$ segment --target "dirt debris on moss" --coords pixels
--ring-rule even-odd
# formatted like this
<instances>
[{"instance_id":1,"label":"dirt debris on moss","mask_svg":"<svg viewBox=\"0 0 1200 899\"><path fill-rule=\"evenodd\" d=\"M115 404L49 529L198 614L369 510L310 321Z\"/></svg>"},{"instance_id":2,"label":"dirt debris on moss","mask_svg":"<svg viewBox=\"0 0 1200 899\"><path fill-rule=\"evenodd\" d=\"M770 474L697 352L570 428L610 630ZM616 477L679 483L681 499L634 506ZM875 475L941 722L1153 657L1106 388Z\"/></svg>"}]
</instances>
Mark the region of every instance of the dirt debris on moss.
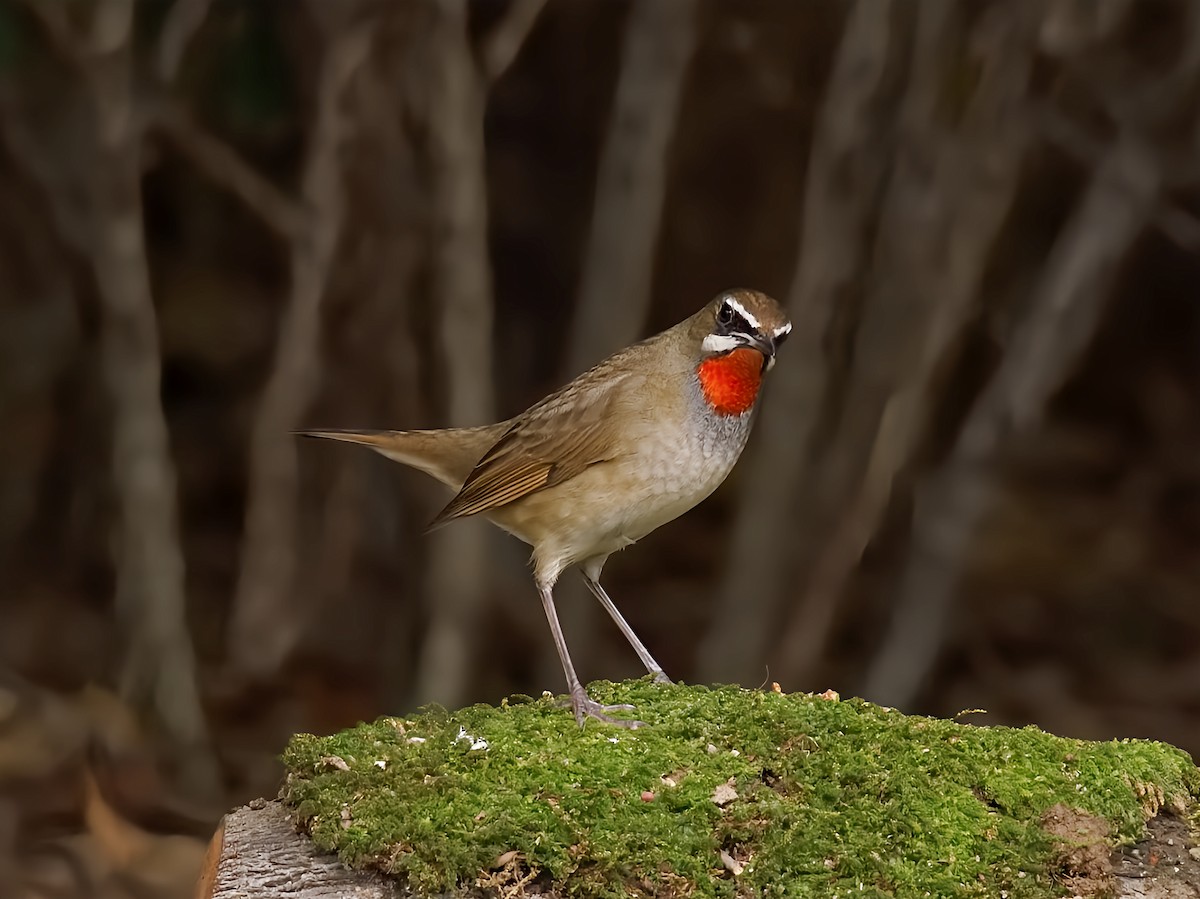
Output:
<instances>
[{"instance_id":1,"label":"dirt debris on moss","mask_svg":"<svg viewBox=\"0 0 1200 899\"><path fill-rule=\"evenodd\" d=\"M410 718L385 718L330 736L297 735L286 751L284 797L315 841L353 865L373 866L399 876L420 891L480 886L509 896L545 891L571 896L911 896L1046 897L1083 884L1062 822L1088 821L1079 849L1090 860L1103 845L1134 842L1159 810L1189 815L1200 792L1200 776L1187 754L1166 744L1128 740L1096 743L1056 737L1033 728L980 727L898 713L860 700L833 701L810 695L649 683L594 683L589 690L601 702L632 703L648 726L632 731L592 724L582 731L556 701L518 697L496 707L480 705L453 712L431 707Z\"/></svg>"}]
</instances>

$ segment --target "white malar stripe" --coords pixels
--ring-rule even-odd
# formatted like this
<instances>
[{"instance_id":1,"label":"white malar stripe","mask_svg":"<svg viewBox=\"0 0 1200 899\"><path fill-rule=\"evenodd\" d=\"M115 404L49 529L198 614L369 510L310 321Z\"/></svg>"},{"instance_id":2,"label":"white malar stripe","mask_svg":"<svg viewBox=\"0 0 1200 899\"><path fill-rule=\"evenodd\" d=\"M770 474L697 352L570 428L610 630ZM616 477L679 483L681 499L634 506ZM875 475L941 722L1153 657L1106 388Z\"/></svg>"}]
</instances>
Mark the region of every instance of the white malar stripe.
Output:
<instances>
[{"instance_id":1,"label":"white malar stripe","mask_svg":"<svg viewBox=\"0 0 1200 899\"><path fill-rule=\"evenodd\" d=\"M788 323L775 329L772 333L773 337L777 339L790 333L792 329L791 323Z\"/></svg>"},{"instance_id":2,"label":"white malar stripe","mask_svg":"<svg viewBox=\"0 0 1200 899\"><path fill-rule=\"evenodd\" d=\"M702 345L703 350L709 353L721 353L730 351L742 345L741 341L734 337L728 335L710 334L704 338Z\"/></svg>"},{"instance_id":3,"label":"white malar stripe","mask_svg":"<svg viewBox=\"0 0 1200 899\"><path fill-rule=\"evenodd\" d=\"M746 310L740 303L740 302L731 296L725 298L725 301L737 310L747 323L756 330L761 330L761 326L755 317Z\"/></svg>"}]
</instances>

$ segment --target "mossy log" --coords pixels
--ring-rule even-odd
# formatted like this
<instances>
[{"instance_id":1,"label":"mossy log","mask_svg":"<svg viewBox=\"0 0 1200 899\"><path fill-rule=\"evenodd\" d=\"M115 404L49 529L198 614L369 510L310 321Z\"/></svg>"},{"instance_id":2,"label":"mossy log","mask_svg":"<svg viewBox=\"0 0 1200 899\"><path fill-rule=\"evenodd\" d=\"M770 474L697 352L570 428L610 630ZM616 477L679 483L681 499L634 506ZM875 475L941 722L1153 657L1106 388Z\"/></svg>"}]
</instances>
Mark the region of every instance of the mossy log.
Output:
<instances>
[{"instance_id":1,"label":"mossy log","mask_svg":"<svg viewBox=\"0 0 1200 899\"><path fill-rule=\"evenodd\" d=\"M384 719L328 737L296 736L284 757L289 772L279 801L232 812L215 841L204 897L462 895L640 896L709 897L764 895L970 896L1027 899L1062 896L1200 897L1200 857L1189 824L1200 795L1200 777L1187 754L1163 744L1141 741L1088 742L1055 737L1033 728L980 727L910 716L859 701L722 688L711 689L636 683L592 685L600 700L632 702L647 726L631 731L599 726L578 731L568 713L547 698Z\"/></svg>"}]
</instances>

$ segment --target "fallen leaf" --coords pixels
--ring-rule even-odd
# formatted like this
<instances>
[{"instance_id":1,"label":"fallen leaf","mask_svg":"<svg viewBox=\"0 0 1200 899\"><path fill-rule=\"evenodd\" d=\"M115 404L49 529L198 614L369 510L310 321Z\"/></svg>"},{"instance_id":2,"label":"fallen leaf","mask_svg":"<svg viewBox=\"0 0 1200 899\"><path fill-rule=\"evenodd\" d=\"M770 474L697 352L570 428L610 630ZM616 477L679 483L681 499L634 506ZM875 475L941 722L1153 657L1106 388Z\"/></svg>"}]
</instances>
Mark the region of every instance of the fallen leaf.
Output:
<instances>
[{"instance_id":1,"label":"fallen leaf","mask_svg":"<svg viewBox=\"0 0 1200 899\"><path fill-rule=\"evenodd\" d=\"M725 850L720 850L720 858L724 867L732 873L735 877L740 875L743 871L744 867L739 861L734 858Z\"/></svg>"},{"instance_id":2,"label":"fallen leaf","mask_svg":"<svg viewBox=\"0 0 1200 899\"><path fill-rule=\"evenodd\" d=\"M726 782L719 785L714 789L711 798L714 803L720 807L727 805L738 798L737 790L734 787L735 779L731 778Z\"/></svg>"}]
</instances>

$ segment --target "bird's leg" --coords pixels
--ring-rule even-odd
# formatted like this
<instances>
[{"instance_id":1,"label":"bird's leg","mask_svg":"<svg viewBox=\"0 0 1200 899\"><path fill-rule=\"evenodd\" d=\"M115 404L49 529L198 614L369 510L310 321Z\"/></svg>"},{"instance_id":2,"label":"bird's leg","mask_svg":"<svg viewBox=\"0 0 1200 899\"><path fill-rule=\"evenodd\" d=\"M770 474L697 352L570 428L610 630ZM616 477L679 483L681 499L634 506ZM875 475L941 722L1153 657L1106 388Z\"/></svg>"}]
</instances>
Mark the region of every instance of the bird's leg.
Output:
<instances>
[{"instance_id":1,"label":"bird's leg","mask_svg":"<svg viewBox=\"0 0 1200 899\"><path fill-rule=\"evenodd\" d=\"M644 725L639 721L612 717L605 713L612 711L632 709L630 705L605 705L592 700L587 694L574 669L555 608L552 592L552 585L539 583L538 587L545 612L565 675L572 709L577 722L582 729L587 717L607 723L630 728L634 728Z\"/></svg>"},{"instance_id":2,"label":"bird's leg","mask_svg":"<svg viewBox=\"0 0 1200 899\"><path fill-rule=\"evenodd\" d=\"M599 582L598 578L582 571L586 585L615 623L632 647L649 674L653 675L654 683L670 684L671 680L647 649L624 618Z\"/></svg>"}]
</instances>

